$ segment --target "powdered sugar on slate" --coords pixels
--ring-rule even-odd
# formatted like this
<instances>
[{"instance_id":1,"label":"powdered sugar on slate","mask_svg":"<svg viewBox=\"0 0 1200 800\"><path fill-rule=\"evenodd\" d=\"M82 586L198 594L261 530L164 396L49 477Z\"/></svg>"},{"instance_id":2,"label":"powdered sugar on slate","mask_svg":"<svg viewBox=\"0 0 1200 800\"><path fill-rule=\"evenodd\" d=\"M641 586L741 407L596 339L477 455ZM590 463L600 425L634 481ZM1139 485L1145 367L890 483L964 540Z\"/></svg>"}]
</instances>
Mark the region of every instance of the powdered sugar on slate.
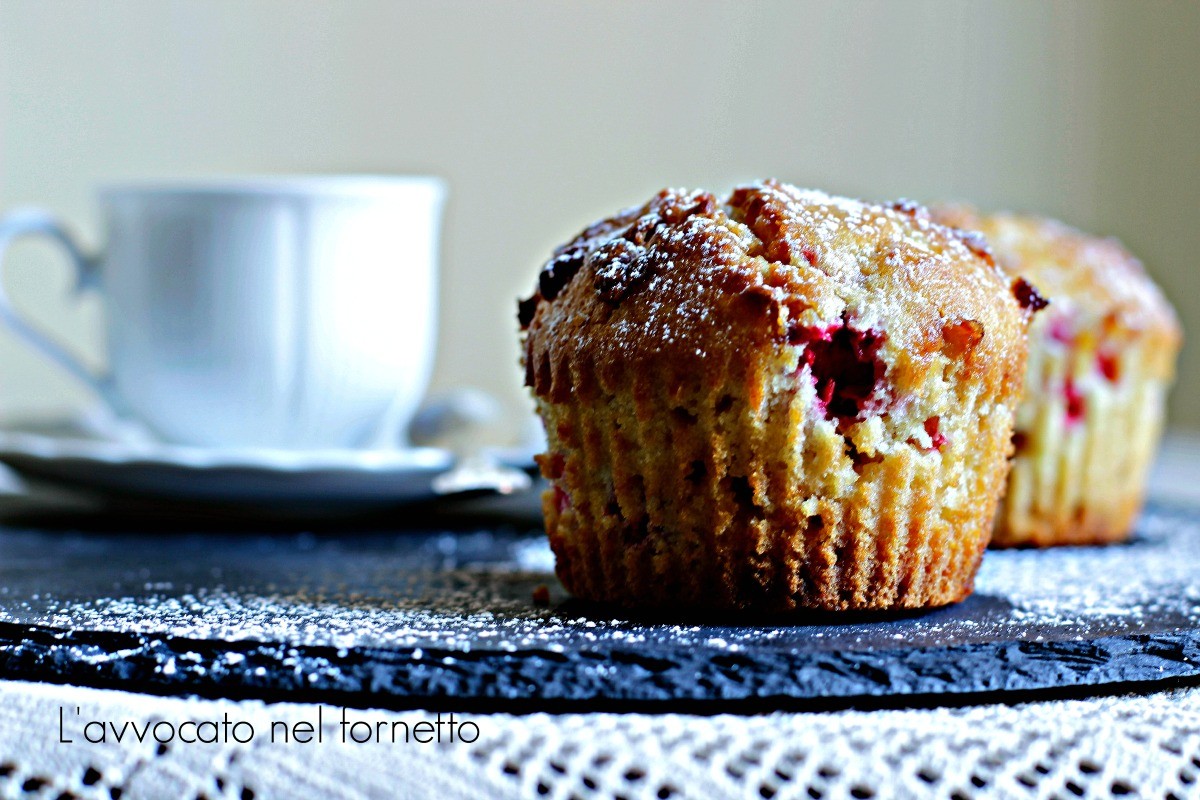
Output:
<instances>
[{"instance_id":1,"label":"powdered sugar on slate","mask_svg":"<svg viewBox=\"0 0 1200 800\"><path fill-rule=\"evenodd\" d=\"M284 646L401 648L420 647L446 650L571 648L602 641L627 645L642 642L745 652L791 648L830 650L893 647L941 647L1002 639L1035 642L1200 628L1200 525L1196 517L1162 512L1144 515L1136 543L1115 547L991 552L984 561L974 598L958 606L914 616L835 616L758 619L704 618L664 614L650 618L568 601L549 572L552 561L541 534L508 531L315 541L284 537L221 538L208 546L194 536L162 539L155 555L97 535L53 552L41 533L3 533L6 557L0 568L0 621L74 630L103 631L204 640L272 642ZM551 585L552 608L539 607L531 600L534 588ZM77 574L86 568L91 578L81 582Z\"/></svg>"}]
</instances>

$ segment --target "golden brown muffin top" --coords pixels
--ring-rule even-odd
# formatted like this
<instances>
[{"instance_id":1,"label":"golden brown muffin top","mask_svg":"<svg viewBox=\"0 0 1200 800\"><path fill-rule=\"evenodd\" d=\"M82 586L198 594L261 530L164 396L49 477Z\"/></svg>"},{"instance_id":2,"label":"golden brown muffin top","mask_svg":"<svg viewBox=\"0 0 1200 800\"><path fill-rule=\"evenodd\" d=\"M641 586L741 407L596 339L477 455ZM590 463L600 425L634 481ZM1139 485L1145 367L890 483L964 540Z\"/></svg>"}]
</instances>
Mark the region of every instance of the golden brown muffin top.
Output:
<instances>
[{"instance_id":1,"label":"golden brown muffin top","mask_svg":"<svg viewBox=\"0 0 1200 800\"><path fill-rule=\"evenodd\" d=\"M773 181L739 187L723 198L703 191L665 190L645 204L596 223L556 250L541 272L538 293L520 304L520 321L526 333L525 376L538 395L557 401L586 389L575 366L586 363L604 380L624 371L647 369L663 371L664 380L718 379L732 359L748 359L830 338L830 330L851 329L851 341L872 349L887 366L887 381L895 392L917 389L940 353L961 361L988 384L1021 379L1025 351L1024 336L1037 293L1024 292L1025 306L1018 301L1015 282L996 268L980 236L935 223L915 204L873 205Z\"/></svg>"},{"instance_id":2,"label":"golden brown muffin top","mask_svg":"<svg viewBox=\"0 0 1200 800\"><path fill-rule=\"evenodd\" d=\"M1138 260L1115 239L1091 236L1055 220L1013 213L982 214L967 206L940 206L930 211L936 221L958 228L980 232L992 246L998 264L1010 274L1026 278L1053 304L1053 320L1067 322L1077 330L1102 327L1109 334L1121 332L1162 337L1164 345L1177 346L1181 335L1174 310Z\"/></svg>"}]
</instances>

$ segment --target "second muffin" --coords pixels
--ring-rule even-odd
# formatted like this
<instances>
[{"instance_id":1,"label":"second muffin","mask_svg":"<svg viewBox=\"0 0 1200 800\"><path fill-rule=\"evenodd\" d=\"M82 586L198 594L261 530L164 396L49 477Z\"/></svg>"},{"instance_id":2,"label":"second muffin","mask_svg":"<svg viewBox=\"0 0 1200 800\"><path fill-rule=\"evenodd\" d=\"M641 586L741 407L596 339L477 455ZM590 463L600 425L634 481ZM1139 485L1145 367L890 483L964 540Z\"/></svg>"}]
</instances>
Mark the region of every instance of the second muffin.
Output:
<instances>
[{"instance_id":1,"label":"second muffin","mask_svg":"<svg viewBox=\"0 0 1200 800\"><path fill-rule=\"evenodd\" d=\"M1174 311L1137 259L1115 240L1091 236L1052 220L1009 213L982 215L966 207L942 207L932 212L936 220L985 234L1001 267L1033 284L1051 303L1030 328L1031 349L1024 401L1019 406L1014 436L1015 454L1007 491L998 513L993 543L999 546L1105 543L1127 539L1143 500L1147 476L1163 425L1166 398L1182 337Z\"/></svg>"},{"instance_id":2,"label":"second muffin","mask_svg":"<svg viewBox=\"0 0 1200 800\"><path fill-rule=\"evenodd\" d=\"M934 224L915 206L878 207L770 181L737 189L728 197L667 189L645 205L602 220L559 249L541 272L538 293L521 304L525 371L547 432L548 450L539 463L551 486L542 498L547 530L564 586L577 596L622 604L764 609L853 609L939 606L969 595L1006 474L1014 413L1024 375L1028 311L975 237Z\"/></svg>"}]
</instances>

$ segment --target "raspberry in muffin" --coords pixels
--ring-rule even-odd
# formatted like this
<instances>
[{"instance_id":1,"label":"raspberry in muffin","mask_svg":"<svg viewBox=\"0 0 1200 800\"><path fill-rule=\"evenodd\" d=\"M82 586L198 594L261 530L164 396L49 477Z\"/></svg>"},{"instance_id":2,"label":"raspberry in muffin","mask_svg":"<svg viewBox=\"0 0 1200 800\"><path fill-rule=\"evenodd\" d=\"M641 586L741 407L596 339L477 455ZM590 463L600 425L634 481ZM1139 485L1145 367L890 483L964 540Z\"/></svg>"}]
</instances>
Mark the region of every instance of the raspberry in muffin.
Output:
<instances>
[{"instance_id":1,"label":"raspberry in muffin","mask_svg":"<svg viewBox=\"0 0 1200 800\"><path fill-rule=\"evenodd\" d=\"M1015 297L1013 281L994 266L976 236L934 224L915 206L880 207L768 180L724 195L667 189L645 204L598 222L558 249L540 274L538 292L520 304L525 376L546 429L549 450L538 459L549 486L542 505L560 580L576 596L628 606L675 606L763 610L929 608L969 595L1007 470L1014 413L1024 375L1029 311Z\"/></svg>"},{"instance_id":2,"label":"raspberry in muffin","mask_svg":"<svg viewBox=\"0 0 1200 800\"><path fill-rule=\"evenodd\" d=\"M1161 432L1166 398L1182 336L1173 310L1137 260L1115 240L1090 236L1053 220L1013 214L982 215L965 207L936 208L932 216L949 225L981 232L990 242L1000 267L1032 284L1051 304L1031 325L1029 363L1024 400L1019 408L1014 436L1015 454L1007 491L998 514L993 541L998 546L1104 543L1127 539L1143 500L1146 478Z\"/></svg>"}]
</instances>

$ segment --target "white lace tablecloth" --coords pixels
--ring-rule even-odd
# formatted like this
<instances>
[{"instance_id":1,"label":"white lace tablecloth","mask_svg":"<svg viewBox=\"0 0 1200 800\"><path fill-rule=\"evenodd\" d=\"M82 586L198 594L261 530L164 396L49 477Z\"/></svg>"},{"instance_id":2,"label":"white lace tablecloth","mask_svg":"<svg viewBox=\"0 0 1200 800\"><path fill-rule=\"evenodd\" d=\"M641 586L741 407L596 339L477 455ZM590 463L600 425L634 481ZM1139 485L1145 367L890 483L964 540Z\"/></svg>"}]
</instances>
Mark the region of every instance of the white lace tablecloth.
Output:
<instances>
[{"instance_id":1,"label":"white lace tablecloth","mask_svg":"<svg viewBox=\"0 0 1200 800\"><path fill-rule=\"evenodd\" d=\"M479 725L474 743L341 743L337 707L323 707L325 743L271 742L266 734L272 725L315 720L317 706L149 697L125 692L34 684L0 683L0 789L6 797L85 798L531 798L838 798L901 797L982 798L1104 796L1196 798L1200 764L1200 688L1148 695L954 709L781 713L758 716L695 716L675 714L456 715ZM257 732L248 744L90 744L79 739L79 726L70 721L78 707L77 718L143 725L150 720L248 720ZM429 712L366 711L349 712L375 726L435 719ZM60 743L59 708L66 709L65 737L75 741Z\"/></svg>"}]
</instances>

